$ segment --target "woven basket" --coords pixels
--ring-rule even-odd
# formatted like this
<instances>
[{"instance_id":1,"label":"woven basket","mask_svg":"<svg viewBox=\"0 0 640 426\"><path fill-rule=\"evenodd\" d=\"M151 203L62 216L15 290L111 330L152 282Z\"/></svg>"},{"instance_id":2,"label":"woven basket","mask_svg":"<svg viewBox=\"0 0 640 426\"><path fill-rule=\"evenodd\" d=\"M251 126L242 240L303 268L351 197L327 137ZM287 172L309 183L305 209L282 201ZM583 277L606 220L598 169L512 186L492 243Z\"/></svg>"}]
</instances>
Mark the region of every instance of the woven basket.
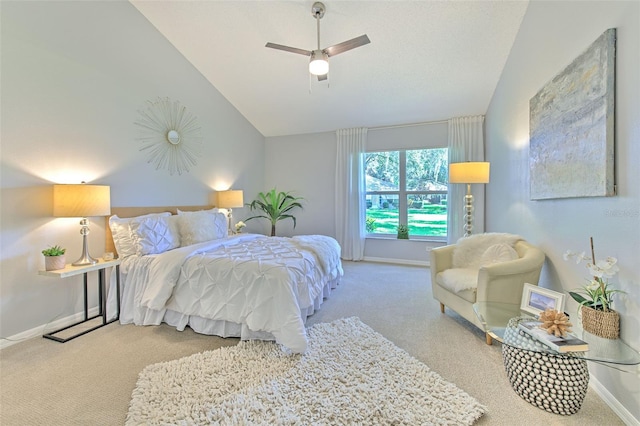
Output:
<instances>
[{"instance_id":1,"label":"woven basket","mask_svg":"<svg viewBox=\"0 0 640 426\"><path fill-rule=\"evenodd\" d=\"M614 310L604 311L597 310L586 306L582 306L581 311L583 329L591 334L608 339L618 339L620 332L620 320L618 312Z\"/></svg>"}]
</instances>

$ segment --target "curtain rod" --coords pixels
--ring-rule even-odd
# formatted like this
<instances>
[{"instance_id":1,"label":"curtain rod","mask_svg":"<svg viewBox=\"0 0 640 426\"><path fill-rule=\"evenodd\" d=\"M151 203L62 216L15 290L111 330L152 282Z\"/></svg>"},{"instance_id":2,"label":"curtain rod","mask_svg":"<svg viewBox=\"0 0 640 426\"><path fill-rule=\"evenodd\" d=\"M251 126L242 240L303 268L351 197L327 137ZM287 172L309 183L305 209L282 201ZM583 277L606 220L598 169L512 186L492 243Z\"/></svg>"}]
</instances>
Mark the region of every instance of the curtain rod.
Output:
<instances>
[{"instance_id":1,"label":"curtain rod","mask_svg":"<svg viewBox=\"0 0 640 426\"><path fill-rule=\"evenodd\" d=\"M433 124L437 124L448 123L449 120L440 120L436 121L433 121L417 123L396 125L371 127L367 129L370 130L380 130L398 128L409 127L425 125Z\"/></svg>"}]
</instances>

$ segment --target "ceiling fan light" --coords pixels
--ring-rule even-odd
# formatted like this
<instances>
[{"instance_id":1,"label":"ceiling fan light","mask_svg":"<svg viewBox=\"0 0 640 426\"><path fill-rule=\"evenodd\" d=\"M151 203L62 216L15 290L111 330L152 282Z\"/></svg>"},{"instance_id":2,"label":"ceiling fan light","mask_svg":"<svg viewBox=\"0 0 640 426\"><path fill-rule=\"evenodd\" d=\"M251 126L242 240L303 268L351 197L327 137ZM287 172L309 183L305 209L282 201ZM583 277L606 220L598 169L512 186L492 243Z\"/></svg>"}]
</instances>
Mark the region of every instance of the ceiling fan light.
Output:
<instances>
[{"instance_id":1,"label":"ceiling fan light","mask_svg":"<svg viewBox=\"0 0 640 426\"><path fill-rule=\"evenodd\" d=\"M323 75L327 74L329 70L328 55L320 50L313 50L311 56L309 66L309 72L314 75Z\"/></svg>"}]
</instances>

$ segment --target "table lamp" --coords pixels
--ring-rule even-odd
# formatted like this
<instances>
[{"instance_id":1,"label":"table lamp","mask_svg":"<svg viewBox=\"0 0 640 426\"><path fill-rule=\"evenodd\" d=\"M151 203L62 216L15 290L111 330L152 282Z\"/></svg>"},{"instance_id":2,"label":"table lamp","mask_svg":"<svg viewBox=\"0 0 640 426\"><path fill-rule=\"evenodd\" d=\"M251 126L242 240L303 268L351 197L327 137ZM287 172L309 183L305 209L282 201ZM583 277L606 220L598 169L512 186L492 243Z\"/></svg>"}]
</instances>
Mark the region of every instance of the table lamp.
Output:
<instances>
[{"instance_id":1,"label":"table lamp","mask_svg":"<svg viewBox=\"0 0 640 426\"><path fill-rule=\"evenodd\" d=\"M75 262L71 264L75 266L91 265L97 263L97 259L92 258L89 254L87 236L90 231L88 225L87 217L98 216L107 216L111 214L110 209L110 187L103 185L89 185L84 184L59 184L53 185L53 217L82 217L80 222L81 228L80 233L83 239L83 247L81 257Z\"/></svg>"},{"instance_id":2,"label":"table lamp","mask_svg":"<svg viewBox=\"0 0 640 426\"><path fill-rule=\"evenodd\" d=\"M471 184L478 183L484 184L489 183L490 171L490 162L463 162L461 163L451 163L449 166L449 183L462 183L467 185L467 192L465 198L465 212L464 219L465 223L464 227L465 235L466 238L472 234L473 224L473 196L471 193Z\"/></svg>"},{"instance_id":3,"label":"table lamp","mask_svg":"<svg viewBox=\"0 0 640 426\"><path fill-rule=\"evenodd\" d=\"M239 208L244 206L243 197L243 190L227 190L225 191L219 191L217 194L217 207L224 208L228 210L228 228L229 234L232 234L231 224L232 212L232 208Z\"/></svg>"}]
</instances>

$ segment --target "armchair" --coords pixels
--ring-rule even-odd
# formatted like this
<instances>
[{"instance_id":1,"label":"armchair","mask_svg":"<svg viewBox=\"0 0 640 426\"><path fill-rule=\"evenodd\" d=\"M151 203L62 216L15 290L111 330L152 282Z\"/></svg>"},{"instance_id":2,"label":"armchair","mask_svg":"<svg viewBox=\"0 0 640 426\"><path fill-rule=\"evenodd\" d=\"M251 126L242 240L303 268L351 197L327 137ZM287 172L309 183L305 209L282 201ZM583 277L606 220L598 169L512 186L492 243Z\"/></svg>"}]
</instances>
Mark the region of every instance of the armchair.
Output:
<instances>
[{"instance_id":1,"label":"armchair","mask_svg":"<svg viewBox=\"0 0 640 426\"><path fill-rule=\"evenodd\" d=\"M485 233L459 239L456 244L432 249L430 256L430 267L433 297L440 302L441 313L445 313L445 306L449 307L480 329L485 329L472 308L475 302L495 302L510 303L520 305L524 283L537 285L545 258L542 251L516 235L497 233ZM486 344L492 344L492 337L486 334Z\"/></svg>"}]
</instances>

